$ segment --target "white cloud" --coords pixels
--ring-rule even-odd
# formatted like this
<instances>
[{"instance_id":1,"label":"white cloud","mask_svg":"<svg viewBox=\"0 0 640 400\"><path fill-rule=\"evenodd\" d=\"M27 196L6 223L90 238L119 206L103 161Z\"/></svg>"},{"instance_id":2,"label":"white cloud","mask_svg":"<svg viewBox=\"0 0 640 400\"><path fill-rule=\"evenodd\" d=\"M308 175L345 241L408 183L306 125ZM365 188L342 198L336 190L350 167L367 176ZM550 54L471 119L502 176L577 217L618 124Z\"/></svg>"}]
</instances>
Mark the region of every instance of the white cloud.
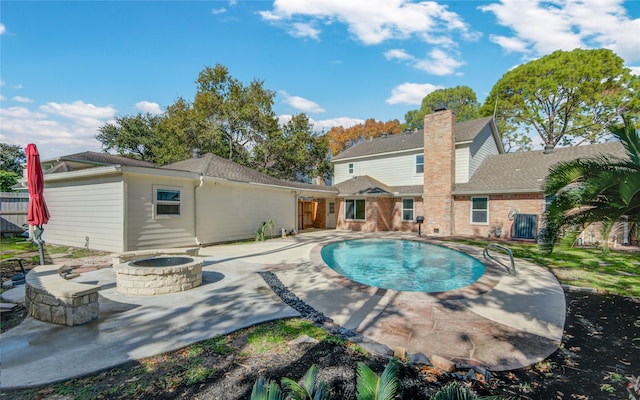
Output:
<instances>
[{"instance_id":1,"label":"white cloud","mask_svg":"<svg viewBox=\"0 0 640 400\"><path fill-rule=\"evenodd\" d=\"M0 108L0 117L2 117L2 134L0 134L0 140L6 143L17 145L24 147L29 143L36 143L43 159L86 151L100 151L100 144L94 137L99 133L98 128L111 121L116 111L112 106L100 107L80 101L71 103L61 103L51 102L38 107L37 111L23 106L19 107Z\"/></svg>"},{"instance_id":2,"label":"white cloud","mask_svg":"<svg viewBox=\"0 0 640 400\"><path fill-rule=\"evenodd\" d=\"M302 112L319 113L326 111L316 103L310 100L297 96L292 96L284 91L280 91L280 93L283 97L283 102Z\"/></svg>"},{"instance_id":3,"label":"white cloud","mask_svg":"<svg viewBox=\"0 0 640 400\"><path fill-rule=\"evenodd\" d=\"M363 124L366 120L361 119L346 117L340 117L336 118L320 120L315 120L311 119L310 122L313 126L313 130L317 132L325 132L329 131L333 127L341 126L344 128L348 128L358 124Z\"/></svg>"},{"instance_id":4,"label":"white cloud","mask_svg":"<svg viewBox=\"0 0 640 400\"><path fill-rule=\"evenodd\" d=\"M92 126L96 127L101 125L105 119L112 118L115 114L116 110L112 106L98 107L92 104L88 104L81 101L76 101L72 103L59 103L51 102L39 107L41 111L63 117L74 121L74 123L86 126Z\"/></svg>"},{"instance_id":5,"label":"white cloud","mask_svg":"<svg viewBox=\"0 0 640 400\"><path fill-rule=\"evenodd\" d=\"M408 53L402 49L394 49L387 51L384 55L386 59L403 61L407 64L419 70L435 75L449 75L455 73L457 68L464 64L462 61L458 61L456 57L458 55L457 51L450 50L449 52L436 48L429 53L428 57L424 59L420 59Z\"/></svg>"},{"instance_id":6,"label":"white cloud","mask_svg":"<svg viewBox=\"0 0 640 400\"><path fill-rule=\"evenodd\" d=\"M334 127L341 126L345 128L348 128L358 124L362 124L366 121L360 119L345 117L339 117L337 118L328 119L320 120L315 120L309 117L309 123L312 127L313 131L317 133L327 132ZM278 122L281 126L285 125L292 119L292 115L283 114L278 116Z\"/></svg>"},{"instance_id":7,"label":"white cloud","mask_svg":"<svg viewBox=\"0 0 640 400\"><path fill-rule=\"evenodd\" d=\"M318 40L320 32L318 29L314 28L311 24L303 23L293 23L289 32L293 37L304 38L312 38L310 39Z\"/></svg>"},{"instance_id":8,"label":"white cloud","mask_svg":"<svg viewBox=\"0 0 640 400\"><path fill-rule=\"evenodd\" d=\"M552 2L539 0L523 1L500 0L501 2L479 7L482 11L491 12L496 16L498 23L511 29L514 33L513 37L493 36L492 40L507 50L542 55L558 50L572 50L576 48L609 48L628 62L640 61L640 36L631 32L640 32L640 18L632 19L628 16L622 0L601 0L595 1L573 0L557 0Z\"/></svg>"},{"instance_id":9,"label":"white cloud","mask_svg":"<svg viewBox=\"0 0 640 400\"><path fill-rule=\"evenodd\" d=\"M630 66L632 67L628 67L631 71L632 74L640 76L640 66Z\"/></svg>"},{"instance_id":10,"label":"white cloud","mask_svg":"<svg viewBox=\"0 0 640 400\"><path fill-rule=\"evenodd\" d=\"M6 97L0 94L0 101L5 101L6 99Z\"/></svg>"},{"instance_id":11,"label":"white cloud","mask_svg":"<svg viewBox=\"0 0 640 400\"><path fill-rule=\"evenodd\" d=\"M527 42L515 37L508 37L496 35L490 35L490 40L498 45L508 52L523 52L523 53L527 51Z\"/></svg>"},{"instance_id":12,"label":"white cloud","mask_svg":"<svg viewBox=\"0 0 640 400\"><path fill-rule=\"evenodd\" d=\"M2 116L4 120L3 123L8 119L39 119L46 118L47 115L43 113L31 112L28 108L24 107L11 107L7 108L0 108L0 116Z\"/></svg>"},{"instance_id":13,"label":"white cloud","mask_svg":"<svg viewBox=\"0 0 640 400\"><path fill-rule=\"evenodd\" d=\"M424 97L435 90L441 89L444 87L431 84L405 83L397 86L392 90L391 96L385 101L390 104L420 105Z\"/></svg>"},{"instance_id":14,"label":"white cloud","mask_svg":"<svg viewBox=\"0 0 640 400\"><path fill-rule=\"evenodd\" d=\"M17 84L12 87L15 89L23 89L23 85L21 84Z\"/></svg>"},{"instance_id":15,"label":"white cloud","mask_svg":"<svg viewBox=\"0 0 640 400\"><path fill-rule=\"evenodd\" d=\"M162 114L163 112L160 107L158 103L145 101L141 101L137 103L136 102L135 106L137 109L145 113L156 114Z\"/></svg>"},{"instance_id":16,"label":"white cloud","mask_svg":"<svg viewBox=\"0 0 640 400\"><path fill-rule=\"evenodd\" d=\"M32 103L33 101L33 100L26 97L20 96L16 96L11 99L17 102L24 103Z\"/></svg>"},{"instance_id":17,"label":"white cloud","mask_svg":"<svg viewBox=\"0 0 640 400\"><path fill-rule=\"evenodd\" d=\"M226 8L222 7L224 8L215 9L212 9L211 12L214 15L222 14L227 12Z\"/></svg>"},{"instance_id":18,"label":"white cloud","mask_svg":"<svg viewBox=\"0 0 640 400\"><path fill-rule=\"evenodd\" d=\"M387 60L391 60L395 59L400 60L411 60L415 59L415 57L408 53L403 49L393 49L385 52L384 55Z\"/></svg>"},{"instance_id":19,"label":"white cloud","mask_svg":"<svg viewBox=\"0 0 640 400\"><path fill-rule=\"evenodd\" d=\"M463 62L457 60L449 54L439 49L433 49L430 53L428 58L421 60L416 60L414 64L415 68L436 75L448 75L454 73L457 68L464 64Z\"/></svg>"},{"instance_id":20,"label":"white cloud","mask_svg":"<svg viewBox=\"0 0 640 400\"><path fill-rule=\"evenodd\" d=\"M0 23L0 35L4 34L5 32L6 34L6 26L4 24Z\"/></svg>"},{"instance_id":21,"label":"white cloud","mask_svg":"<svg viewBox=\"0 0 640 400\"><path fill-rule=\"evenodd\" d=\"M422 1L392 0L372 2L368 0L309 0L305 1L293 0L274 0L273 10L260 12L263 20L284 26L293 35L297 33L293 25L297 23L311 24L315 27L332 24L337 21L344 24L355 39L366 45L374 45L390 40L414 37L427 41L432 40L440 41L440 37L448 38L452 32L460 33L464 39L472 39L475 35L457 13L448 11L447 5L441 5L434 1ZM449 39L449 43L455 43Z\"/></svg>"}]
</instances>

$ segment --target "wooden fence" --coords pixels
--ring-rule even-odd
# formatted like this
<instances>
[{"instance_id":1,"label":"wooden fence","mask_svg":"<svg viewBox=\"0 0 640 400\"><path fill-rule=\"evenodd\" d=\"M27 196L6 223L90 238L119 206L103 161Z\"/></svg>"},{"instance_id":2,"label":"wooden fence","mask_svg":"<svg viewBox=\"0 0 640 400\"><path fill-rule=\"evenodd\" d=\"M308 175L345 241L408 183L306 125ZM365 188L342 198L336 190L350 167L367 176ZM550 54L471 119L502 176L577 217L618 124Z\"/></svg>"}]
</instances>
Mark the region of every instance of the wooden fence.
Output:
<instances>
[{"instance_id":1,"label":"wooden fence","mask_svg":"<svg viewBox=\"0 0 640 400\"><path fill-rule=\"evenodd\" d=\"M3 236L12 236L12 235L24 232L28 223L27 218L29 197L29 193L15 192L0 192L0 234Z\"/></svg>"}]
</instances>

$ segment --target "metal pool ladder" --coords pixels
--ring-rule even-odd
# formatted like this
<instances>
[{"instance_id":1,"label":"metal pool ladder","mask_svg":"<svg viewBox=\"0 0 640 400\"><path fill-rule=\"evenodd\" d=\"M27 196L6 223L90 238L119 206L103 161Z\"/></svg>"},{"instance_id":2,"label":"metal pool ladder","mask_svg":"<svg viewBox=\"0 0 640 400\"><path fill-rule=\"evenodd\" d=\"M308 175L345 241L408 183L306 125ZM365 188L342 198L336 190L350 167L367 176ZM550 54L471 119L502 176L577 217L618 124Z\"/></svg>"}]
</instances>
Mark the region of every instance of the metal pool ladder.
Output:
<instances>
[{"instance_id":1,"label":"metal pool ladder","mask_svg":"<svg viewBox=\"0 0 640 400\"><path fill-rule=\"evenodd\" d=\"M516 275L516 272L514 260L512 252L509 248L498 244L491 243L486 246L483 252L483 255L485 259L493 261L499 264L503 265L501 262L490 255L489 250L499 250L509 255L510 259L511 267L510 269L507 265L507 271L512 275Z\"/></svg>"}]
</instances>

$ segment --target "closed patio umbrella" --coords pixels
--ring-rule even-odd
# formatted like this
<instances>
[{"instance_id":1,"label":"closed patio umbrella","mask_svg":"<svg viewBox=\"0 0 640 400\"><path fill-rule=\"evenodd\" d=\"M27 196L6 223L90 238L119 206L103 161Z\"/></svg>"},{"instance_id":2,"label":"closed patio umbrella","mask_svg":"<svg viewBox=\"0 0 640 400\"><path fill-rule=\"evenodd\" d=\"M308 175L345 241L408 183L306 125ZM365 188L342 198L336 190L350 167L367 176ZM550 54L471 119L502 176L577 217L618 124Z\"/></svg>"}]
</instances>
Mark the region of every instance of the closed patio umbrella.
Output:
<instances>
[{"instance_id":1,"label":"closed patio umbrella","mask_svg":"<svg viewBox=\"0 0 640 400\"><path fill-rule=\"evenodd\" d=\"M44 187L44 181L43 172L41 167L39 154L35 144L28 144L26 148L27 170L27 177L29 196L28 223L35 227L34 232L34 240L38 246L40 258L40 265L44 264L43 242L42 237L43 230L42 225L48 222L50 215L43 195Z\"/></svg>"}]
</instances>

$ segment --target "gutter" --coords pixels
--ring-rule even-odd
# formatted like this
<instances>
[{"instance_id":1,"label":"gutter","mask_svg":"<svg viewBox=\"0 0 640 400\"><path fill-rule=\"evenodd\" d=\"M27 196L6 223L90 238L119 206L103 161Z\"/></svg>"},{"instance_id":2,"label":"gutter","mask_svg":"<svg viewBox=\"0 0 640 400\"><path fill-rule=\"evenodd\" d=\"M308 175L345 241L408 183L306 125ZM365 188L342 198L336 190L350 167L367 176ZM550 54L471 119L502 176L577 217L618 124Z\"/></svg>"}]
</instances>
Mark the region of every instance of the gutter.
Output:
<instances>
[{"instance_id":1,"label":"gutter","mask_svg":"<svg viewBox=\"0 0 640 400\"><path fill-rule=\"evenodd\" d=\"M202 188L204 184L204 175L200 173L199 180L199 184L194 187L194 198L193 202L194 206L193 216L194 228L194 236L195 242L198 247L202 246L202 242L198 238L198 212L197 195L198 189Z\"/></svg>"},{"instance_id":2,"label":"gutter","mask_svg":"<svg viewBox=\"0 0 640 400\"><path fill-rule=\"evenodd\" d=\"M497 189L491 190L472 190L452 191L452 195L485 195L502 194L506 195L513 194L523 194L527 193L540 194L544 191L538 188L536 189L531 189L505 190L501 190Z\"/></svg>"}]
</instances>

